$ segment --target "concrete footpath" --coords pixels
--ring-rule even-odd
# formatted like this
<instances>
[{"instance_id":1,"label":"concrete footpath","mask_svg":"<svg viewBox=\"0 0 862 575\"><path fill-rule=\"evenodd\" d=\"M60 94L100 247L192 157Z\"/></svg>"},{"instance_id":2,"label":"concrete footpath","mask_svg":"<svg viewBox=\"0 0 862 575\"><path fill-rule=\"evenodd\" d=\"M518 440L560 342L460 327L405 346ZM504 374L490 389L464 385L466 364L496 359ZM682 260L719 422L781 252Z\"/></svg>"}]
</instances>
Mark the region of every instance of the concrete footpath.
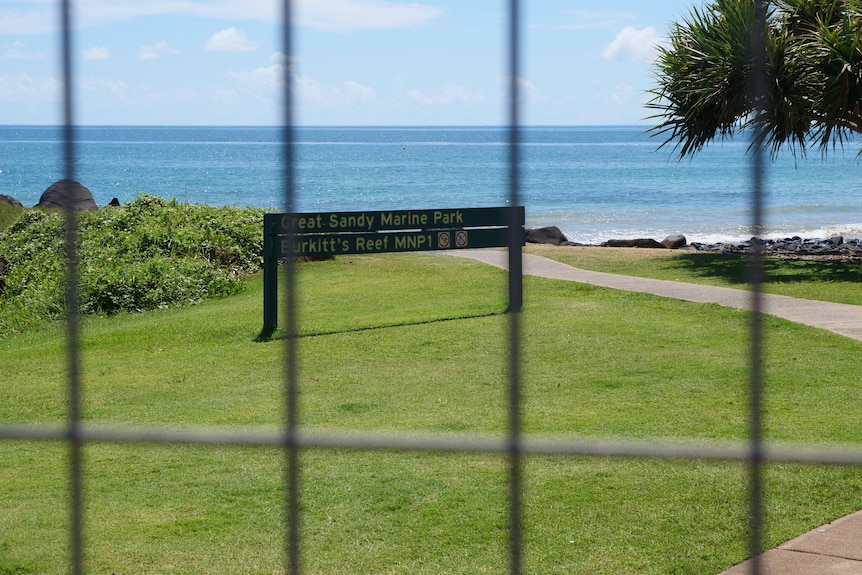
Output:
<instances>
[{"instance_id":1,"label":"concrete footpath","mask_svg":"<svg viewBox=\"0 0 862 575\"><path fill-rule=\"evenodd\" d=\"M719 575L755 575L755 568L758 575L862 575L862 510L812 530L758 557L757 567L751 559ZM640 278L582 270L537 255L523 254L523 274L570 281L609 288L657 295L691 302L716 304L750 310L752 302L750 292L736 289ZM762 294L763 312L798 323L827 330L862 341L862 306L815 301L767 294ZM471 258L507 270L507 252L495 250L467 250L435 252L446 255Z\"/></svg>"}]
</instances>

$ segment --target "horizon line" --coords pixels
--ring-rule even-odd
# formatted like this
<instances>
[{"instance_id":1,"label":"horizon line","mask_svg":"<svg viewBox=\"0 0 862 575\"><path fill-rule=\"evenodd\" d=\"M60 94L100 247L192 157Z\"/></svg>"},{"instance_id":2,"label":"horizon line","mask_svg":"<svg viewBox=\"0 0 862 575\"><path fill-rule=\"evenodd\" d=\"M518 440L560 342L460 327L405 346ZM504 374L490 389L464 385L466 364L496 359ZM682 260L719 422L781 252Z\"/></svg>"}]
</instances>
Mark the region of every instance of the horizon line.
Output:
<instances>
[{"instance_id":1,"label":"horizon line","mask_svg":"<svg viewBox=\"0 0 862 575\"><path fill-rule=\"evenodd\" d=\"M292 128L331 128L335 129L354 128L381 129L408 129L423 128L449 129L458 128L470 129L481 128L511 128L510 124L292 124ZM110 123L86 124L74 124L75 127L102 128L122 127L135 128L285 128L283 124L118 124ZM644 128L650 124L519 124L518 128ZM63 123L26 124L8 123L0 123L0 127L47 128L63 128Z\"/></svg>"}]
</instances>

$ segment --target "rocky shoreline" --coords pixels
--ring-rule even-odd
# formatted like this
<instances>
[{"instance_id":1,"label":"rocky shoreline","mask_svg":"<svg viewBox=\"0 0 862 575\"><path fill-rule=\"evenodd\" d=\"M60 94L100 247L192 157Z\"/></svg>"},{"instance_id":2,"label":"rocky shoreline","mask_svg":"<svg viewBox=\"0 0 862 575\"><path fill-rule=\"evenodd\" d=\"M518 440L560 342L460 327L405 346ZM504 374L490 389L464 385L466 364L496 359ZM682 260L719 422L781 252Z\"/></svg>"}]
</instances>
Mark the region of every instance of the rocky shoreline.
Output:
<instances>
[{"instance_id":1,"label":"rocky shoreline","mask_svg":"<svg viewBox=\"0 0 862 575\"><path fill-rule=\"evenodd\" d=\"M660 241L650 238L620 239L610 239L599 244L583 244L569 241L556 226L526 230L526 242L563 246L614 247L665 249L701 252L722 253L727 255L742 256L754 254L758 248L765 257L773 257L803 259L862 260L862 239L836 236L825 239L793 237L781 239L762 239L754 238L741 242L722 242L709 244L696 242L689 243L683 235L677 234L669 236Z\"/></svg>"}]
</instances>

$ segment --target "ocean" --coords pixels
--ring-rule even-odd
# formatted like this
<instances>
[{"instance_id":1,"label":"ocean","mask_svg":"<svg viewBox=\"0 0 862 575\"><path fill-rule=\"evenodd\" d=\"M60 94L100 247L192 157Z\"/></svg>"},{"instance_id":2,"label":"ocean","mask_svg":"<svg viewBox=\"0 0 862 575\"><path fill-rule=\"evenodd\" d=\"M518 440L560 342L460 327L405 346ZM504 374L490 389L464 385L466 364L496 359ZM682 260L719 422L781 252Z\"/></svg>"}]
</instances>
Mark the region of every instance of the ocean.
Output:
<instances>
[{"instance_id":1,"label":"ocean","mask_svg":"<svg viewBox=\"0 0 862 575\"><path fill-rule=\"evenodd\" d=\"M682 233L692 242L731 241L750 238L750 171L746 140L716 142L692 159L679 160L640 126L604 127L524 127L521 154L521 203L526 207L527 227L558 226L571 241L594 244L611 239L656 238ZM303 127L296 130L297 211L310 212L487 207L508 204L507 132L500 127ZM125 203L143 192L184 202L282 209L282 179L280 129L275 127L78 127L76 179L89 188L99 206L115 197ZM803 158L788 153L766 163L766 237L862 237L862 200L859 196L859 141L822 155L815 149ZM63 175L61 129L44 126L0 126L0 194L10 195L29 207L37 203L42 192Z\"/></svg>"}]
</instances>

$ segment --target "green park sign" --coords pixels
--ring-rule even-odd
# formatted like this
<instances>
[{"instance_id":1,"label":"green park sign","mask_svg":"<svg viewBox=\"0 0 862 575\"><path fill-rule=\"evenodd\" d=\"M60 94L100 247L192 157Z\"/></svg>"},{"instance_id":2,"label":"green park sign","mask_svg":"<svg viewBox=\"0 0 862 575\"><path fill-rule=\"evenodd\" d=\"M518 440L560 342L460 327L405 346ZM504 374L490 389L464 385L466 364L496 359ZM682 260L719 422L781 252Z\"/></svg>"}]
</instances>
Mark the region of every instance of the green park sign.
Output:
<instances>
[{"instance_id":1,"label":"green park sign","mask_svg":"<svg viewBox=\"0 0 862 575\"><path fill-rule=\"evenodd\" d=\"M519 246L524 244L525 213L523 205L513 208L503 207L452 209L311 213L268 213L264 215L264 331L273 331L277 324L277 263L280 258L313 257L377 253L499 247L509 246L509 225L517 226Z\"/></svg>"}]
</instances>

